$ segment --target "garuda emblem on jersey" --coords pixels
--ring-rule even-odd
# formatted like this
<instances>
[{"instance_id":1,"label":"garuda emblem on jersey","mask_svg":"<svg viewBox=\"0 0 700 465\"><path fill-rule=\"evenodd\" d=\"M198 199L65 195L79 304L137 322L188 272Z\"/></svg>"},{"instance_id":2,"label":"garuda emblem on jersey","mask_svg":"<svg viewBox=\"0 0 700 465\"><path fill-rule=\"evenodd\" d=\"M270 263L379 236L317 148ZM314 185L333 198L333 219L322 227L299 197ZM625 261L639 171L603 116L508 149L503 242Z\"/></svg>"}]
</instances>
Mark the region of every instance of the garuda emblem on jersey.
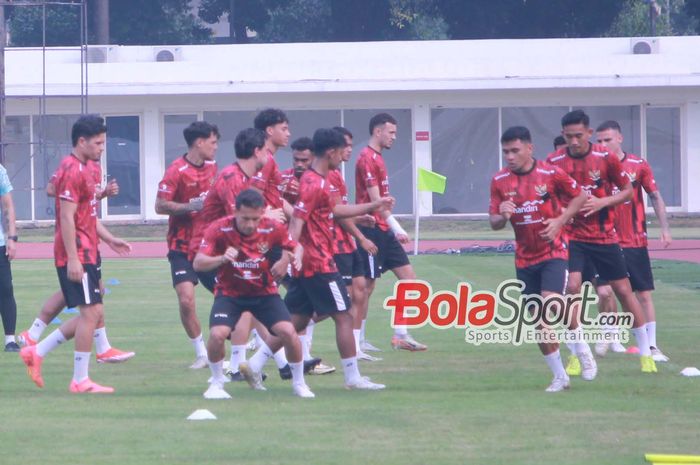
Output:
<instances>
[{"instance_id":1,"label":"garuda emblem on jersey","mask_svg":"<svg viewBox=\"0 0 700 465\"><path fill-rule=\"evenodd\" d=\"M628 178L633 186L636 187L638 183L637 184L636 173L634 172L627 172L625 171L624 173Z\"/></svg>"},{"instance_id":2,"label":"garuda emblem on jersey","mask_svg":"<svg viewBox=\"0 0 700 465\"><path fill-rule=\"evenodd\" d=\"M602 183L600 170L590 170L589 172L589 176L593 182L594 182L597 187L601 187Z\"/></svg>"},{"instance_id":3,"label":"garuda emblem on jersey","mask_svg":"<svg viewBox=\"0 0 700 465\"><path fill-rule=\"evenodd\" d=\"M268 243L264 242L261 242L257 244L257 248L258 250L261 254L265 254L269 251L269 247Z\"/></svg>"},{"instance_id":4,"label":"garuda emblem on jersey","mask_svg":"<svg viewBox=\"0 0 700 465\"><path fill-rule=\"evenodd\" d=\"M546 200L549 198L549 194L547 190L547 186L548 185L545 184L541 185L535 185L535 191L539 197L540 197L544 200Z\"/></svg>"}]
</instances>

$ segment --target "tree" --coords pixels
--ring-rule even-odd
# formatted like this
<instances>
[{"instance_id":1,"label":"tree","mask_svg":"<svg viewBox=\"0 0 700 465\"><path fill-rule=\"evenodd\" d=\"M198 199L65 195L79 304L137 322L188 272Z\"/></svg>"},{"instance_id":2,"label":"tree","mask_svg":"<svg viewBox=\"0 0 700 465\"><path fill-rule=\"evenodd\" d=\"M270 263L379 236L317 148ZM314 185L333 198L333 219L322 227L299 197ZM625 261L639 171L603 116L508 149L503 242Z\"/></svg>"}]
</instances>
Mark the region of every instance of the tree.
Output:
<instances>
[{"instance_id":1,"label":"tree","mask_svg":"<svg viewBox=\"0 0 700 465\"><path fill-rule=\"evenodd\" d=\"M154 44L173 45L212 42L211 30L192 14L188 0L161 0L157 1L125 0L109 1L109 21L110 43L127 45L144 44ZM80 45L80 7L71 5L46 5L46 46ZM10 11L9 27L12 46L42 46L42 6L14 6ZM88 16L99 10L95 8L98 0L88 0ZM91 27L90 32L89 43L97 43Z\"/></svg>"},{"instance_id":2,"label":"tree","mask_svg":"<svg viewBox=\"0 0 700 465\"><path fill-rule=\"evenodd\" d=\"M651 5L655 10L655 36L682 35L694 35L698 29L698 18L686 11L687 6L694 3L683 0L658 0ZM650 24L650 3L646 0L626 0L623 6L606 35L616 37L636 37L653 35Z\"/></svg>"}]
</instances>

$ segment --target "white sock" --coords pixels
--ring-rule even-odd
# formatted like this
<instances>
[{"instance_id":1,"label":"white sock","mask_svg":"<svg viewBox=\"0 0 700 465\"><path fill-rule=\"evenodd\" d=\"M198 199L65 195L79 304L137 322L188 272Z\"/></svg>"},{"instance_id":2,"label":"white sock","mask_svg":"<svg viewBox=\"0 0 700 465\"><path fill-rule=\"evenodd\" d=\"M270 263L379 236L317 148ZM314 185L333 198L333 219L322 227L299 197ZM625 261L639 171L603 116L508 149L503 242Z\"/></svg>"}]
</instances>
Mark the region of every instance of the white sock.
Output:
<instances>
[{"instance_id":1,"label":"white sock","mask_svg":"<svg viewBox=\"0 0 700 465\"><path fill-rule=\"evenodd\" d=\"M239 371L239 364L246 361L246 345L231 345L231 353L229 369L233 374Z\"/></svg>"},{"instance_id":2,"label":"white sock","mask_svg":"<svg viewBox=\"0 0 700 465\"><path fill-rule=\"evenodd\" d=\"M264 340L261 338L256 329L252 329L252 331L251 331L255 339L256 346L259 347L264 343Z\"/></svg>"},{"instance_id":3,"label":"white sock","mask_svg":"<svg viewBox=\"0 0 700 465\"><path fill-rule=\"evenodd\" d=\"M202 333L196 337L191 339L191 342L194 348L196 357L206 357L207 355L206 347L204 343Z\"/></svg>"},{"instance_id":4,"label":"white sock","mask_svg":"<svg viewBox=\"0 0 700 465\"><path fill-rule=\"evenodd\" d=\"M16 342L15 340L15 336L13 335L5 335L5 345L9 344L11 342Z\"/></svg>"},{"instance_id":5,"label":"white sock","mask_svg":"<svg viewBox=\"0 0 700 465\"><path fill-rule=\"evenodd\" d=\"M252 371L257 373L261 372L263 367L268 360L274 356L270 348L263 341L260 347L254 355L248 360L248 364Z\"/></svg>"},{"instance_id":6,"label":"white sock","mask_svg":"<svg viewBox=\"0 0 700 465\"><path fill-rule=\"evenodd\" d=\"M306 329L306 334L308 337L311 345L313 338L314 329L316 324L311 318L308 323Z\"/></svg>"},{"instance_id":7,"label":"white sock","mask_svg":"<svg viewBox=\"0 0 700 465\"><path fill-rule=\"evenodd\" d=\"M73 380L78 383L88 378L88 371L91 353L92 352L82 352L74 351L74 369Z\"/></svg>"},{"instance_id":8,"label":"white sock","mask_svg":"<svg viewBox=\"0 0 700 465\"><path fill-rule=\"evenodd\" d=\"M575 346L575 353L577 356L581 355L590 354L591 352L590 348L584 339L583 333L583 329L580 325L579 327L573 330L569 330L574 337L573 342Z\"/></svg>"},{"instance_id":9,"label":"white sock","mask_svg":"<svg viewBox=\"0 0 700 465\"><path fill-rule=\"evenodd\" d=\"M357 381L361 377L358 366L356 357L349 357L351 358L341 359L341 362L343 367L345 382L347 384L351 384Z\"/></svg>"},{"instance_id":10,"label":"white sock","mask_svg":"<svg viewBox=\"0 0 700 465\"><path fill-rule=\"evenodd\" d=\"M102 354L106 352L112 348L108 340L106 333L106 328L102 327L95 330L94 335L95 349L97 354Z\"/></svg>"},{"instance_id":11,"label":"white sock","mask_svg":"<svg viewBox=\"0 0 700 465\"><path fill-rule=\"evenodd\" d=\"M60 330L61 329L56 329L51 333L43 340L39 342L36 346L36 350L37 354L41 357L45 357L45 356L67 340Z\"/></svg>"},{"instance_id":12,"label":"white sock","mask_svg":"<svg viewBox=\"0 0 700 465\"><path fill-rule=\"evenodd\" d=\"M408 333L406 327L402 325L400 326L395 326L394 331L394 335L400 338L404 338Z\"/></svg>"},{"instance_id":13,"label":"white sock","mask_svg":"<svg viewBox=\"0 0 700 465\"><path fill-rule=\"evenodd\" d=\"M305 383L304 378L304 374L303 369L304 371L303 361L299 362L290 362L289 364L291 369L292 375L292 385L304 385Z\"/></svg>"},{"instance_id":14,"label":"white sock","mask_svg":"<svg viewBox=\"0 0 700 465\"><path fill-rule=\"evenodd\" d=\"M546 362L553 374L557 378L566 378L567 376L566 372L561 359L560 351L557 349L556 351L550 354L543 356Z\"/></svg>"},{"instance_id":15,"label":"white sock","mask_svg":"<svg viewBox=\"0 0 700 465\"><path fill-rule=\"evenodd\" d=\"M632 328L631 330L635 337L637 345L641 356L650 356L651 354L649 342L645 325L641 325L643 326L636 328Z\"/></svg>"},{"instance_id":16,"label":"white sock","mask_svg":"<svg viewBox=\"0 0 700 465\"><path fill-rule=\"evenodd\" d=\"M212 376L212 383L222 383L226 380L223 371L223 359L218 362L213 362L209 361L209 366Z\"/></svg>"},{"instance_id":17,"label":"white sock","mask_svg":"<svg viewBox=\"0 0 700 465\"><path fill-rule=\"evenodd\" d=\"M308 335L299 335L302 350L303 360L311 360L310 347L310 342L308 338Z\"/></svg>"},{"instance_id":18,"label":"white sock","mask_svg":"<svg viewBox=\"0 0 700 465\"><path fill-rule=\"evenodd\" d=\"M656 321L646 322L646 330L649 343L650 347L652 347L657 348L656 333Z\"/></svg>"},{"instance_id":19,"label":"white sock","mask_svg":"<svg viewBox=\"0 0 700 465\"><path fill-rule=\"evenodd\" d=\"M359 329L353 329L353 334L355 342L356 350L357 354L358 353L361 351L360 348L360 338L361 330Z\"/></svg>"},{"instance_id":20,"label":"white sock","mask_svg":"<svg viewBox=\"0 0 700 465\"><path fill-rule=\"evenodd\" d=\"M28 331L29 337L35 341L38 341L43 333L47 326L48 325L38 318L34 320L34 321Z\"/></svg>"},{"instance_id":21,"label":"white sock","mask_svg":"<svg viewBox=\"0 0 700 465\"><path fill-rule=\"evenodd\" d=\"M285 367L288 363L284 349L285 348L282 348L277 351L274 355L274 360L279 370Z\"/></svg>"},{"instance_id":22,"label":"white sock","mask_svg":"<svg viewBox=\"0 0 700 465\"><path fill-rule=\"evenodd\" d=\"M363 319L361 323L360 336L360 341L365 341L365 335L366 319Z\"/></svg>"}]
</instances>

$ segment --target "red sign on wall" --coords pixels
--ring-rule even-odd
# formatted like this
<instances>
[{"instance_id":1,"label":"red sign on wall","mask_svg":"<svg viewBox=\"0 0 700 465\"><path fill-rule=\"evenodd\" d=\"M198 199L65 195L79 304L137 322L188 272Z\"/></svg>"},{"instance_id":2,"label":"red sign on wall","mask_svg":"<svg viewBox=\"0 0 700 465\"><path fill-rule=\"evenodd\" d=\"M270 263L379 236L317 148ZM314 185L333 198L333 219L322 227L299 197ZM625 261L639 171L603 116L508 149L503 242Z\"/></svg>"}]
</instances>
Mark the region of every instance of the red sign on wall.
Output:
<instances>
[{"instance_id":1,"label":"red sign on wall","mask_svg":"<svg viewBox=\"0 0 700 465\"><path fill-rule=\"evenodd\" d=\"M429 131L416 131L416 141L429 141L430 139L430 135Z\"/></svg>"}]
</instances>

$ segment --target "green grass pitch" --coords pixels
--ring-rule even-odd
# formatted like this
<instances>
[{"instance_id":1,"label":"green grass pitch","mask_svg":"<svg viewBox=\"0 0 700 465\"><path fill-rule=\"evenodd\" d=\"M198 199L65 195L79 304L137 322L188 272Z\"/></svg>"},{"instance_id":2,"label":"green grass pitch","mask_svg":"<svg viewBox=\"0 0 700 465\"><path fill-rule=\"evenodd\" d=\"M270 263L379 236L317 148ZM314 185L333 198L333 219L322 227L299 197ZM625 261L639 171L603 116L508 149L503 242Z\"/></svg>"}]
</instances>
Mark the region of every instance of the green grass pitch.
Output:
<instances>
[{"instance_id":1,"label":"green grass pitch","mask_svg":"<svg viewBox=\"0 0 700 465\"><path fill-rule=\"evenodd\" d=\"M344 391L342 373L306 378L318 398L307 401L293 397L288 383L280 380L272 363L268 367L268 392L254 392L243 384L228 384L231 401L207 401L202 398L209 372L187 370L194 353L181 326L166 260L112 260L104 262L104 278L120 280L105 300L108 336L115 347L137 351L137 357L122 365L90 365L93 380L116 387L117 393L107 396L74 396L67 391L72 372L72 341L50 354L44 361L45 389L35 388L17 354L0 354L0 463L9 464L305 464L453 464L476 463L507 464L642 464L644 452L699 454L700 379L679 376L682 367L700 365L698 337L700 333L700 265L655 261L659 344L672 359L654 375L642 375L635 356L614 354L599 360L599 376L593 383L574 378L571 391L552 395L543 392L551 377L535 346L467 345L462 329L438 330L427 326L412 332L417 339L430 345L426 353L400 353L390 350L389 313L380 306L393 287L393 276L381 279L371 303L367 338L383 349L381 363L361 363L361 372L388 386L385 392ZM514 274L512 256L451 256L413 257L418 276L430 282L435 290L455 290L457 282L467 280L477 289L491 289ZM32 321L44 299L58 287L55 271L50 261L17 261L12 265L19 310L18 333ZM316 328L313 354L339 367L331 322L323 322ZM219 420L195 423L184 419L197 408L210 409ZM198 288L199 316L206 327L212 297Z\"/></svg>"}]
</instances>

